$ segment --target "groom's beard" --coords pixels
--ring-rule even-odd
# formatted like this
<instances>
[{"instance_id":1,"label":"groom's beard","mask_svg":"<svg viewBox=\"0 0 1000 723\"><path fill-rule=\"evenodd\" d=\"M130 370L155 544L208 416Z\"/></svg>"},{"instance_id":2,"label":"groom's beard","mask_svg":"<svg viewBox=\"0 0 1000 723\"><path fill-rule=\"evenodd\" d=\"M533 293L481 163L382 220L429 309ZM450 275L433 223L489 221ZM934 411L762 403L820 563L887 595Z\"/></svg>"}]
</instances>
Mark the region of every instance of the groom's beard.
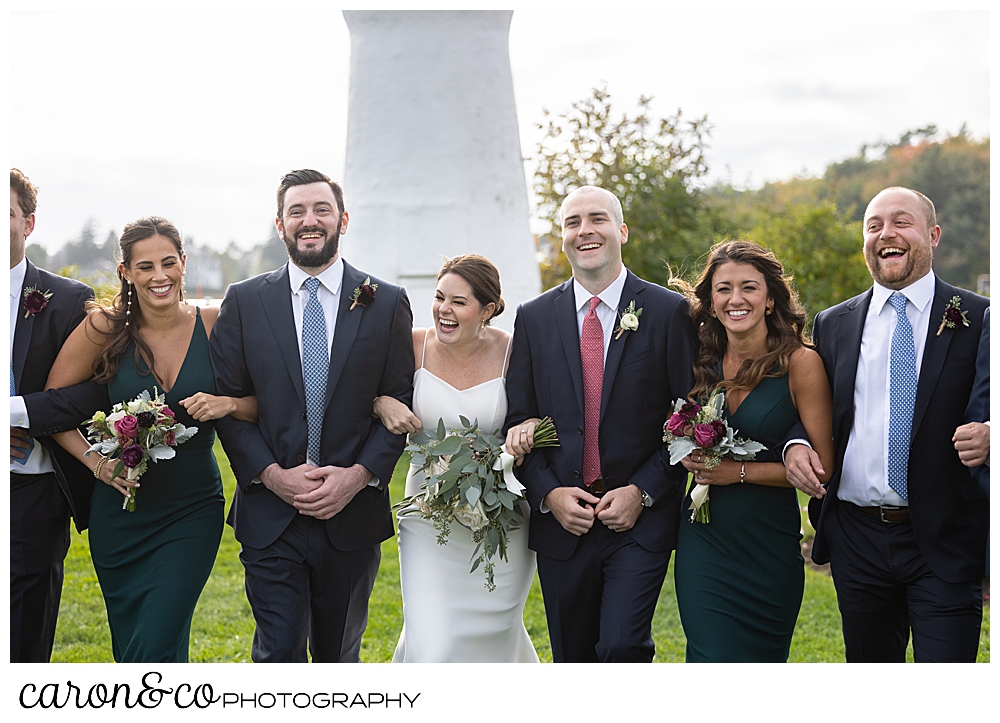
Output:
<instances>
[{"instance_id":1,"label":"groom's beard","mask_svg":"<svg viewBox=\"0 0 1000 723\"><path fill-rule=\"evenodd\" d=\"M290 260L301 268L314 268L326 265L337 255L339 247L339 239L341 232L341 223L339 220L337 226L333 233L328 234L323 227L303 227L298 230L291 242L283 238ZM322 233L327 236L322 246L312 251L301 250L298 245L298 236L305 233Z\"/></svg>"}]
</instances>

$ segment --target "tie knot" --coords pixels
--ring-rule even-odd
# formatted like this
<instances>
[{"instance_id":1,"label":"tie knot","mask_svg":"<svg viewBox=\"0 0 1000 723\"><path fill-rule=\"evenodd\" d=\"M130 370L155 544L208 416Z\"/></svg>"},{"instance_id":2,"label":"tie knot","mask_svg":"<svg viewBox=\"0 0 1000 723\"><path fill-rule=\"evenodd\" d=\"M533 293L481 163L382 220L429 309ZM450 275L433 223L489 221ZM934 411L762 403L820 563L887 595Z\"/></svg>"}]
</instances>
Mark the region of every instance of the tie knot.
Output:
<instances>
[{"instance_id":1,"label":"tie knot","mask_svg":"<svg viewBox=\"0 0 1000 723\"><path fill-rule=\"evenodd\" d=\"M590 299L590 307L589 312L596 312L596 307L601 303L601 299L595 296Z\"/></svg>"},{"instance_id":2,"label":"tie knot","mask_svg":"<svg viewBox=\"0 0 1000 723\"><path fill-rule=\"evenodd\" d=\"M907 300L906 296L898 292L894 292L889 298L890 303L896 311L897 315L905 313L906 304Z\"/></svg>"},{"instance_id":3,"label":"tie knot","mask_svg":"<svg viewBox=\"0 0 1000 723\"><path fill-rule=\"evenodd\" d=\"M318 278L309 276L305 281L304 284L308 291L311 297L316 297L317 292L321 282Z\"/></svg>"}]
</instances>

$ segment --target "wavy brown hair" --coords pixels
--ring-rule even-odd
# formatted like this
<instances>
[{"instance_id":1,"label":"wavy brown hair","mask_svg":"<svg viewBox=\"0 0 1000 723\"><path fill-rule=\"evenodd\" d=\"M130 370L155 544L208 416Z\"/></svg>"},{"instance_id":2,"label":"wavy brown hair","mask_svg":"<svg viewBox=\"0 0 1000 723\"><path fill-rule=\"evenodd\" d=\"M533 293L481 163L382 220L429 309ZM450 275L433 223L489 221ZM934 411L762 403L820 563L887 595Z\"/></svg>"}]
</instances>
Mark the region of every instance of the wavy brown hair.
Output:
<instances>
[{"instance_id":1,"label":"wavy brown hair","mask_svg":"<svg viewBox=\"0 0 1000 723\"><path fill-rule=\"evenodd\" d=\"M152 372L154 361L152 351L140 334L143 322L141 305L136 297L129 305L130 285L119 267L117 272L121 285L109 305L94 301L88 302L87 313L101 314L107 323L107 329L104 333L106 346L95 363L95 380L105 384L113 379L130 344L134 344L134 356L137 373L141 376L147 376ZM171 241L182 258L184 254L182 237L176 226L166 219L156 216L147 216L128 223L123 228L115 258L126 267L131 267L134 246L137 242L159 235ZM180 301L184 300L183 287L180 293Z\"/></svg>"},{"instance_id":2,"label":"wavy brown hair","mask_svg":"<svg viewBox=\"0 0 1000 723\"><path fill-rule=\"evenodd\" d=\"M709 252L709 258L694 287L675 276L670 283L689 299L693 324L698 331L700 349L694 363L695 384L688 398L693 400L707 397L716 387L725 391L753 389L764 377L779 377L787 373L791 355L801 347L813 347L804 334L806 314L791 283L792 277L785 274L782 265L771 251L753 242L744 240L730 240L715 245ZM727 351L728 339L725 328L719 319L711 315L713 278L717 268L727 262L746 263L755 267L764 277L768 293L774 305L771 315L765 315L767 352L759 358L745 360L732 380L720 380L720 362Z\"/></svg>"}]
</instances>

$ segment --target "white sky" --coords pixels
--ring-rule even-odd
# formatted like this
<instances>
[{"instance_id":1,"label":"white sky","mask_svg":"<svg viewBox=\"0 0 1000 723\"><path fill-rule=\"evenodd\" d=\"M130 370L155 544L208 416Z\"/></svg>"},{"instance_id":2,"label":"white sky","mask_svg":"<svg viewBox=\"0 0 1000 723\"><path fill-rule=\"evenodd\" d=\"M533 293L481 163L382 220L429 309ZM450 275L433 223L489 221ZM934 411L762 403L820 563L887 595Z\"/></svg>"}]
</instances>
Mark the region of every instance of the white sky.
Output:
<instances>
[{"instance_id":1,"label":"white sky","mask_svg":"<svg viewBox=\"0 0 1000 723\"><path fill-rule=\"evenodd\" d=\"M41 187L37 227L31 239L53 251L78 233L88 217L96 220L99 239L135 217L156 213L174 220L185 234L220 249L231 239L246 247L266 239L274 214L273 192L282 173L296 167L315 167L338 179L344 170L350 38L338 5L320 0L291 0L267 4L175 1L170 3L35 0L10 10L10 161ZM707 114L713 127L708 160L712 178L752 184L821 172L829 162L855 154L862 144L895 139L904 131L932 123L949 133L966 123L975 137L989 136L990 17L985 4L904 3L824 3L821 11L803 10L807 3L573 3L568 11L553 2L513 2L510 50L523 153L532 155L544 107L558 114L604 81L618 110L632 110L640 94L653 96L656 113L666 116L680 107L688 118Z\"/></svg>"}]
</instances>

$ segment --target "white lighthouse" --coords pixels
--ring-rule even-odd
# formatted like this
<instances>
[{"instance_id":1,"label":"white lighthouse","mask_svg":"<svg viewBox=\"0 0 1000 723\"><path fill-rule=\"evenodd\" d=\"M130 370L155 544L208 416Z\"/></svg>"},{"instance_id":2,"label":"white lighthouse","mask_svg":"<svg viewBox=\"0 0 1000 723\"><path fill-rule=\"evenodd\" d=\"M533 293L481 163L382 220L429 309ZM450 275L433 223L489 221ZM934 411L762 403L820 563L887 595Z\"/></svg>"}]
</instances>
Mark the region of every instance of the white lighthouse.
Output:
<instances>
[{"instance_id":1,"label":"white lighthouse","mask_svg":"<svg viewBox=\"0 0 1000 723\"><path fill-rule=\"evenodd\" d=\"M531 233L507 42L512 11L345 11L344 15L352 37L348 126L344 184L346 205L351 216L350 231L341 239L345 258L366 271L407 288L417 326L431 326L430 309L438 271L445 257L474 252L489 258L499 268L507 311L493 323L510 331L518 304L540 293L540 280Z\"/></svg>"}]
</instances>

